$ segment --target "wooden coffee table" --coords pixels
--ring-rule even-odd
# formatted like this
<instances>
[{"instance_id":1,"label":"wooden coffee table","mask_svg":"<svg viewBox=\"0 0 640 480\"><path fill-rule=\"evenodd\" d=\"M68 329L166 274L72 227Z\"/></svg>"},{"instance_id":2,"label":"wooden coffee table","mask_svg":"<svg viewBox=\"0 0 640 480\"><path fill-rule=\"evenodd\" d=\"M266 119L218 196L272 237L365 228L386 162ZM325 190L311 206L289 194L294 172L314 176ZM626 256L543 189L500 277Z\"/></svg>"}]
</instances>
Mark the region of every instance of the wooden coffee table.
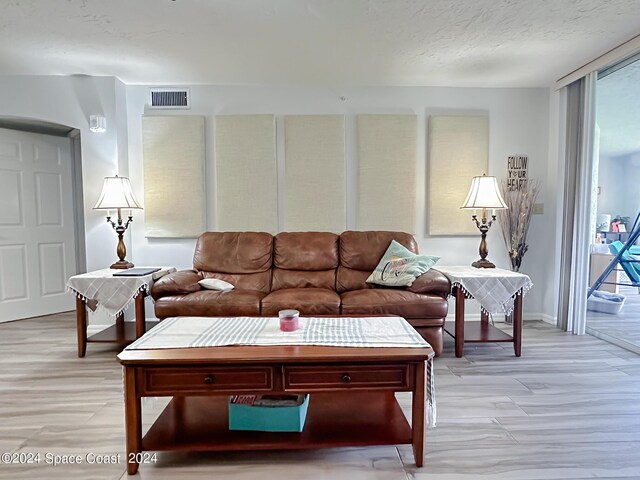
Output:
<instances>
[{"instance_id":1,"label":"wooden coffee table","mask_svg":"<svg viewBox=\"0 0 640 480\"><path fill-rule=\"evenodd\" d=\"M435 354L431 348L369 348L302 346L230 346L145 350L125 350L117 356L124 367L127 467L128 474L136 474L142 451L178 450L183 451L212 451L286 449L305 449L352 446L412 444L416 466L422 467L424 456L425 402L425 362ZM241 393L311 393L310 402L304 430L300 433L246 432L228 430L228 395ZM143 438L141 420L141 396L173 396L172 400ZM412 427L408 422L395 398L394 392L412 391Z\"/></svg>"}]
</instances>

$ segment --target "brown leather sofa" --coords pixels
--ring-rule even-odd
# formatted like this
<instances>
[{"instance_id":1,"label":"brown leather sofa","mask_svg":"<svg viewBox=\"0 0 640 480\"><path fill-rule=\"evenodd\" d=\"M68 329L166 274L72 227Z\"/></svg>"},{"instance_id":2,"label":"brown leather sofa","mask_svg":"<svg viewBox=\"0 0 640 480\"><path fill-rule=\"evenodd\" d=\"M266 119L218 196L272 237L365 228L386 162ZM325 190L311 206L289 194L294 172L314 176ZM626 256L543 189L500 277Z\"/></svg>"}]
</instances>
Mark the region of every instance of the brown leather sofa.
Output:
<instances>
[{"instance_id":1,"label":"brown leather sofa","mask_svg":"<svg viewBox=\"0 0 640 480\"><path fill-rule=\"evenodd\" d=\"M340 235L324 232L286 232L275 235L259 232L208 232L201 235L196 245L192 270L180 271L163 277L154 284L151 293L155 301L155 313L158 318L180 316L277 316L279 310L291 308L299 310L302 315L320 315L393 314L406 318L433 347L438 356L443 348L443 327L448 308L447 297L450 291L450 283L446 277L433 269L422 275L408 288L386 288L367 284L365 280L375 268L392 240L396 240L410 250L417 253L417 245L412 235L400 232L372 231L346 231ZM229 291L204 290L197 282L204 278L218 278L229 282L236 287Z\"/></svg>"}]
</instances>

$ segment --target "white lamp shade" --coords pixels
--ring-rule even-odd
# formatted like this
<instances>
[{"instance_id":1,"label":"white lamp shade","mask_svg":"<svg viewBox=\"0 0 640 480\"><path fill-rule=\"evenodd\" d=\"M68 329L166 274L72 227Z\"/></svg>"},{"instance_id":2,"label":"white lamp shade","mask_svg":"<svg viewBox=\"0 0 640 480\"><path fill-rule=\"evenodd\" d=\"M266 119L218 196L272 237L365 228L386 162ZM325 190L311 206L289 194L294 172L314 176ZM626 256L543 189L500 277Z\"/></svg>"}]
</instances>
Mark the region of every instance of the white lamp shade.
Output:
<instances>
[{"instance_id":1,"label":"white lamp shade","mask_svg":"<svg viewBox=\"0 0 640 480\"><path fill-rule=\"evenodd\" d=\"M137 201L133 193L130 182L128 178L115 176L116 177L105 177L102 192L97 202L93 208L105 210L114 209L142 209L141 205Z\"/></svg>"},{"instance_id":2,"label":"white lamp shade","mask_svg":"<svg viewBox=\"0 0 640 480\"><path fill-rule=\"evenodd\" d=\"M470 189L464 204L460 207L464 209L506 209L508 208L499 190L496 177L484 175L473 177Z\"/></svg>"}]
</instances>

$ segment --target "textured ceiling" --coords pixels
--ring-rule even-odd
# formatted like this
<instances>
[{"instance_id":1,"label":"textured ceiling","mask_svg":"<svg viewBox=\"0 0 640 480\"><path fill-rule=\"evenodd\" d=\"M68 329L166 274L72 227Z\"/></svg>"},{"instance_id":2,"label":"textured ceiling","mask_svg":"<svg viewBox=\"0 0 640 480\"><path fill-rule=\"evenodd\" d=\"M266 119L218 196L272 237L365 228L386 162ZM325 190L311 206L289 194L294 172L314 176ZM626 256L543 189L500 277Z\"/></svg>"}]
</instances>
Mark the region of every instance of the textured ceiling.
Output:
<instances>
[{"instance_id":1,"label":"textured ceiling","mask_svg":"<svg viewBox=\"0 0 640 480\"><path fill-rule=\"evenodd\" d=\"M550 86L555 80L640 32L640 0L178 0L0 0L0 74L67 74L116 75L126 83L179 84L416 85L477 86Z\"/></svg>"},{"instance_id":2,"label":"textured ceiling","mask_svg":"<svg viewBox=\"0 0 640 480\"><path fill-rule=\"evenodd\" d=\"M635 62L613 73L598 81L596 89L597 101L597 108L596 112L597 122L600 129L600 154L608 156L623 156L640 151L640 61Z\"/></svg>"}]
</instances>

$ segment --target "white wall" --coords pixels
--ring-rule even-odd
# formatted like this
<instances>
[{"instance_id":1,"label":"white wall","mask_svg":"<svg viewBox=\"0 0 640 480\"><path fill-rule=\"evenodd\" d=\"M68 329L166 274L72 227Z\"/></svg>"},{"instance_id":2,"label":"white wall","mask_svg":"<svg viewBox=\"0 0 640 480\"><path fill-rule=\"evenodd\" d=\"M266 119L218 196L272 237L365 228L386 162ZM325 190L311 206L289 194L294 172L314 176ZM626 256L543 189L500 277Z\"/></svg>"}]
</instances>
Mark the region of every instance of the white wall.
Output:
<instances>
[{"instance_id":1,"label":"white wall","mask_svg":"<svg viewBox=\"0 0 640 480\"><path fill-rule=\"evenodd\" d=\"M118 121L116 115L116 86L122 90L123 84L113 77L64 76L0 76L0 115L42 120L80 129L81 135L83 193L87 263L86 267L89 271L108 267L117 258L115 252L117 237L105 220L104 213L92 209L100 193L104 177L118 173L118 163L127 166L126 123L124 129L124 146L118 143ZM103 133L90 132L88 122L91 114L101 114L107 117L107 131ZM94 323L105 323L109 319L99 314L89 320ZM124 110L124 103L120 101L120 107Z\"/></svg>"},{"instance_id":2,"label":"white wall","mask_svg":"<svg viewBox=\"0 0 640 480\"><path fill-rule=\"evenodd\" d=\"M0 78L0 115L42 120L80 129L81 135L83 185L84 195L83 201L86 231L87 269L92 270L105 267L105 255L115 256L115 235L106 223L104 215L100 212L91 210L101 190L104 176L118 174L118 145L115 110L115 84L121 82L113 77L14 76ZM93 133L89 131L88 119L91 114L101 114L106 116L108 128L105 133ZM120 158L126 166L127 160Z\"/></svg>"},{"instance_id":3,"label":"white wall","mask_svg":"<svg viewBox=\"0 0 640 480\"><path fill-rule=\"evenodd\" d=\"M640 152L635 153L627 156L623 174L625 181L625 192L626 198L624 203L626 210L623 214L630 217L632 224L640 210L640 196L638 193L640 190Z\"/></svg>"},{"instance_id":4,"label":"white wall","mask_svg":"<svg viewBox=\"0 0 640 480\"><path fill-rule=\"evenodd\" d=\"M598 214L611 214L612 219L617 215L630 217L632 223L639 212L640 204L640 197L637 193L640 189L640 153L613 157L605 156L600 156L599 183L601 193L598 197Z\"/></svg>"},{"instance_id":5,"label":"white wall","mask_svg":"<svg viewBox=\"0 0 640 480\"><path fill-rule=\"evenodd\" d=\"M270 113L278 115L278 158L281 165L284 158L282 114L325 114L342 113L346 115L348 210L347 220L349 229L354 227L355 211L355 115L362 113L414 113L418 115L419 139L417 179L407 179L408 187L414 181L418 199L416 236L422 252L442 256L441 264L469 264L477 258L479 236L463 237L431 237L426 234L426 123L429 115L451 112L487 110L490 116L490 166L488 174L505 177L506 163L508 154L528 154L530 161L529 176L547 182L554 182L557 174L548 170L558 162L553 156L557 146L550 147L550 105L557 106L557 100L550 100L549 89L511 89L383 87L334 89L330 88L294 88L191 86L192 109L187 111L152 111L159 114L189 114L206 116L206 176L208 203L207 224L209 229L215 229L214 207L213 128L214 116L220 114L245 114ZM552 249L554 230L548 229L557 222L555 207L557 184L545 186L538 201L546 204L545 214L533 217L530 235L530 247L523 264L523 271L532 276L535 286L525 300L526 318L542 318L543 312L551 311L546 306L550 281L549 250ZM170 264L180 268L191 268L195 240L145 239L144 234L144 212L136 213L131 230L133 262L140 265ZM126 86L129 174L136 194L142 198L143 176L141 133L141 117L145 112L149 89L144 86ZM508 268L506 251L496 225L489 233L489 258L501 267Z\"/></svg>"},{"instance_id":6,"label":"white wall","mask_svg":"<svg viewBox=\"0 0 640 480\"><path fill-rule=\"evenodd\" d=\"M549 97L549 118L548 127L549 135L546 180L544 187L546 196L545 207L545 218L539 232L537 232L535 248L538 256L536 258L544 272L538 285L542 295L542 319L552 324L557 325L557 311L559 296L560 270L560 249L562 242L562 228L564 208L564 177L565 171L564 164L566 108L566 96L565 92L552 91Z\"/></svg>"},{"instance_id":7,"label":"white wall","mask_svg":"<svg viewBox=\"0 0 640 480\"><path fill-rule=\"evenodd\" d=\"M622 205L624 201L623 194L621 189L624 178L620 176L622 169L623 163L622 159L614 158L609 156L601 155L599 159L598 185L600 188L600 193L597 198L597 214L609 214L613 217L618 214L622 213Z\"/></svg>"}]
</instances>

